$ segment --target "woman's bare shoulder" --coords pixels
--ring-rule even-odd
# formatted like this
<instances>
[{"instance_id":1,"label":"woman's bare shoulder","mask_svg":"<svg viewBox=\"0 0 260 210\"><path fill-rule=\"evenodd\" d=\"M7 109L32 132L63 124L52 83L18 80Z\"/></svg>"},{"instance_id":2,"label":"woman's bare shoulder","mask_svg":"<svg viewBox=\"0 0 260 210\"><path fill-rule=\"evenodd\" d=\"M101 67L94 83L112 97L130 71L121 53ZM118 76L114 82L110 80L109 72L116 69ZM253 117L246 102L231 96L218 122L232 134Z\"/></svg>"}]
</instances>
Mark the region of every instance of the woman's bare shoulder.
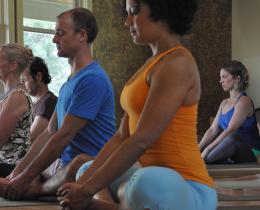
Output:
<instances>
[{"instance_id":1,"label":"woman's bare shoulder","mask_svg":"<svg viewBox=\"0 0 260 210\"><path fill-rule=\"evenodd\" d=\"M245 95L244 95L242 96L241 96L237 102L238 105L246 106L247 107L251 107L252 105L252 100L249 96Z\"/></svg>"},{"instance_id":2,"label":"woman's bare shoulder","mask_svg":"<svg viewBox=\"0 0 260 210\"><path fill-rule=\"evenodd\" d=\"M5 101L5 103L9 106L15 106L19 105L19 107L24 106L28 107L28 102L27 97L24 91L16 90L14 91L9 95Z\"/></svg>"}]
</instances>

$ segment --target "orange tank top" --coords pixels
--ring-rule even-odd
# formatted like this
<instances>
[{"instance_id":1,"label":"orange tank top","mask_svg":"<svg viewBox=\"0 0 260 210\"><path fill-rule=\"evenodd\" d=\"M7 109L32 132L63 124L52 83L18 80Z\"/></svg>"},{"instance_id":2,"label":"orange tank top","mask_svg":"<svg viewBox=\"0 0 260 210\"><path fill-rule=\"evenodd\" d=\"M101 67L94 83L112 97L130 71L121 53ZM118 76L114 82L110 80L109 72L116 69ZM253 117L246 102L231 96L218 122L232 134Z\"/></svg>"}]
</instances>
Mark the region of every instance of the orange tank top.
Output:
<instances>
[{"instance_id":1,"label":"orange tank top","mask_svg":"<svg viewBox=\"0 0 260 210\"><path fill-rule=\"evenodd\" d=\"M182 106L177 110L176 114L171 121L160 137L151 148L150 148L141 156L139 160L142 166L160 166L172 168L181 174L186 180L190 180L205 184L209 186L213 186L213 180L208 174L206 167L202 158L201 157L197 141L197 132L196 128L197 120L197 104L189 106ZM159 62L162 57L175 50L181 48L186 49L180 46L168 50L155 57L142 66L136 73L127 83L123 89L121 96L120 101L122 107L129 117L129 130L131 135L134 133L149 91L149 87L146 81L147 75L156 63Z\"/></svg>"}]
</instances>

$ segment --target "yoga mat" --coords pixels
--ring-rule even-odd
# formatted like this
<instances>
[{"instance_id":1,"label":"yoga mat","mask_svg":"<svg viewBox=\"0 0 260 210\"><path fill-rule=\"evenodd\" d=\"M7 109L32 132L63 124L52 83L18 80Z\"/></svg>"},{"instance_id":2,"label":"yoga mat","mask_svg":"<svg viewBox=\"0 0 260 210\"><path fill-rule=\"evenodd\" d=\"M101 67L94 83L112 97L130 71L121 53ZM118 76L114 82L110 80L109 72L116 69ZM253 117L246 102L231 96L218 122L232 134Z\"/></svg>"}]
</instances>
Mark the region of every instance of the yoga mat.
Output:
<instances>
[{"instance_id":1,"label":"yoga mat","mask_svg":"<svg viewBox=\"0 0 260 210\"><path fill-rule=\"evenodd\" d=\"M12 201L4 199L5 198L0 198L0 208L3 207L9 207L26 206L32 206L49 205L57 205L58 203L55 197L44 197L46 198L41 198L37 200L32 200L16 201Z\"/></svg>"}]
</instances>

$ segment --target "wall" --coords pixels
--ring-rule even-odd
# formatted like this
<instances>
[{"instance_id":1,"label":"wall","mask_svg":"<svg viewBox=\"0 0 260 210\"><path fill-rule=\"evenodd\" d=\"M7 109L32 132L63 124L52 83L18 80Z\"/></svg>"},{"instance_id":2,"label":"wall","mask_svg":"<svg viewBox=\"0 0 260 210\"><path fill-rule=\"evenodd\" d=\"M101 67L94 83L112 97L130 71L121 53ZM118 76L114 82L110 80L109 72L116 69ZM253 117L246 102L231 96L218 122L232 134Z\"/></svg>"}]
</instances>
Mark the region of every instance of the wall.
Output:
<instances>
[{"instance_id":1,"label":"wall","mask_svg":"<svg viewBox=\"0 0 260 210\"><path fill-rule=\"evenodd\" d=\"M200 137L209 126L209 117L215 115L220 102L223 97L223 93L219 85L219 68L231 58L231 0L219 0L215 1L209 0L202 0L194 26L193 33L182 40L184 44L193 52L199 66L201 76L202 88L202 94L199 109L199 119L198 128ZM98 21L100 30L97 40L95 42L93 50L95 56L102 64L109 73L115 88L117 105L117 114L118 120L123 115L119 105L119 95L125 82L136 70L150 54L148 50L144 47L137 46L133 44L129 35L123 24L121 13L121 6L120 1L116 0L105 1L101 0L94 0L92 7Z\"/></svg>"},{"instance_id":2,"label":"wall","mask_svg":"<svg viewBox=\"0 0 260 210\"><path fill-rule=\"evenodd\" d=\"M225 94L219 84L219 71L222 65L230 61L231 57L231 0L200 0L201 4L198 13L197 19L194 24L193 34L191 38L191 49L198 63L200 71L202 88L202 93L199 108L199 112L198 133L201 137L210 125L210 117L214 117L218 109L219 105Z\"/></svg>"},{"instance_id":3,"label":"wall","mask_svg":"<svg viewBox=\"0 0 260 210\"><path fill-rule=\"evenodd\" d=\"M111 0L107 1L99 0L93 0L92 3L92 11L96 16L99 27L99 33L97 38L94 44L93 49L94 57L103 65L110 76L113 84L116 97L117 122L119 125L122 115L122 111L120 107L119 100L121 91L125 83L144 62L146 58L150 55L150 51L145 47L134 45L127 29L124 25L122 14L122 6L118 0Z\"/></svg>"},{"instance_id":4,"label":"wall","mask_svg":"<svg viewBox=\"0 0 260 210\"><path fill-rule=\"evenodd\" d=\"M237 59L241 61L245 64L248 69L250 78L249 88L248 88L247 92L253 99L256 107L260 107L260 98L259 94L260 86L258 79L260 79L260 70L259 72L260 64L260 29L259 25L260 15L260 0L252 0L248 1L240 0L233 0L232 5L232 59Z\"/></svg>"}]
</instances>

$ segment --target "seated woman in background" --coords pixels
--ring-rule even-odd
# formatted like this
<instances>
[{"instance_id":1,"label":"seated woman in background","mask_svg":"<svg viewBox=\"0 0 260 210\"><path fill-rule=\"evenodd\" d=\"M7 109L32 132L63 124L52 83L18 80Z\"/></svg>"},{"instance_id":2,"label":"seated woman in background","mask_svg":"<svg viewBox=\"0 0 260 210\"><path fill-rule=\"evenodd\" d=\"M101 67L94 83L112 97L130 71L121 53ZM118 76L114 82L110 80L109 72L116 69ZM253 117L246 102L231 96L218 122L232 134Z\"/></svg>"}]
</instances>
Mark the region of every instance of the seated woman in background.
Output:
<instances>
[{"instance_id":1,"label":"seated woman in background","mask_svg":"<svg viewBox=\"0 0 260 210\"><path fill-rule=\"evenodd\" d=\"M220 82L224 91L228 91L230 96L229 98L223 100L220 106L216 116L210 128L206 132L200 143L200 148L202 152L202 156L206 163L237 163L256 162L258 154L260 153L260 140L258 132L256 117L254 111L254 106L251 98L246 95L245 91L248 86L249 76L246 68L240 61L230 61L232 62L222 67L220 71Z\"/></svg>"},{"instance_id":2,"label":"seated woman in background","mask_svg":"<svg viewBox=\"0 0 260 210\"><path fill-rule=\"evenodd\" d=\"M11 172L20 159L24 156L30 145L29 137L31 121L31 113L32 103L30 97L26 95L20 82L20 75L27 67L32 56L32 51L16 44L5 44L0 47L0 78L4 85L4 92L0 100L0 177L5 177Z\"/></svg>"}]
</instances>

